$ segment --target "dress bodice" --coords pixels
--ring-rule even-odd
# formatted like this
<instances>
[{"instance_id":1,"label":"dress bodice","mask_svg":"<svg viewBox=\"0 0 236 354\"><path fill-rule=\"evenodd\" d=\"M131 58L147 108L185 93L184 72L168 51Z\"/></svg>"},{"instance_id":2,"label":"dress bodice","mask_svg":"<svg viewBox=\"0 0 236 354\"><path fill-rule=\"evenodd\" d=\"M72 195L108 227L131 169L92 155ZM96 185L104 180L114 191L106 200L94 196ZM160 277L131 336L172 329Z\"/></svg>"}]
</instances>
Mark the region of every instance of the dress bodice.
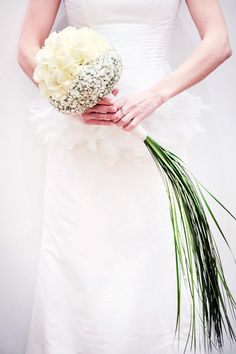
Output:
<instances>
[{"instance_id":1,"label":"dress bodice","mask_svg":"<svg viewBox=\"0 0 236 354\"><path fill-rule=\"evenodd\" d=\"M102 27L105 26L123 26L131 26L135 29L136 26L143 26L147 28L155 23L158 26L162 24L167 26L175 15L180 2L180 0L132 0L128 1L124 0L103 0L99 1L93 0L65 0L65 2L68 19L71 25L94 26Z\"/></svg>"},{"instance_id":2,"label":"dress bodice","mask_svg":"<svg viewBox=\"0 0 236 354\"><path fill-rule=\"evenodd\" d=\"M158 80L165 75L169 68L167 57L167 49L169 41L180 0L103 0L99 1L95 0L65 0L65 4L68 23L73 26L78 27L91 27L100 33L106 36L122 55L124 67L121 83L127 82L127 80L132 78L133 86L135 83L139 86L142 82L142 86Z\"/></svg>"}]
</instances>

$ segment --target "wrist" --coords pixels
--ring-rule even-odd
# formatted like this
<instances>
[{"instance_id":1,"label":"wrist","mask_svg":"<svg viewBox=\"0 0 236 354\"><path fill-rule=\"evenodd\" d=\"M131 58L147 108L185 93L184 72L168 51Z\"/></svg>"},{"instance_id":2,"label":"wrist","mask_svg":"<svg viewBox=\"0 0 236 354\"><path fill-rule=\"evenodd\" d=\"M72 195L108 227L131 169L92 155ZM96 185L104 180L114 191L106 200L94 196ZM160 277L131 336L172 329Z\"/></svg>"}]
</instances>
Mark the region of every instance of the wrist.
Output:
<instances>
[{"instance_id":1,"label":"wrist","mask_svg":"<svg viewBox=\"0 0 236 354\"><path fill-rule=\"evenodd\" d=\"M173 95L170 89L163 80L153 85L150 89L158 105L163 103L170 99Z\"/></svg>"}]
</instances>

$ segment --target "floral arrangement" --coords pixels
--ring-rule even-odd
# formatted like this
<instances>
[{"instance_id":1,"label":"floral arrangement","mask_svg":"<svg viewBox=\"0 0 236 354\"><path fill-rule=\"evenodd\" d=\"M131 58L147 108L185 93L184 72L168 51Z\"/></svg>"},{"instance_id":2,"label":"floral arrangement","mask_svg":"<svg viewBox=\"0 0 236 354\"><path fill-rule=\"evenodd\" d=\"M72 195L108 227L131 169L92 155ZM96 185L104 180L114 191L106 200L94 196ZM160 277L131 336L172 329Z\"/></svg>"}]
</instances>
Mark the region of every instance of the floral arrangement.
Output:
<instances>
[{"instance_id":1,"label":"floral arrangement","mask_svg":"<svg viewBox=\"0 0 236 354\"><path fill-rule=\"evenodd\" d=\"M208 349L212 350L212 345L221 350L223 346L223 332L225 331L231 340L236 341L236 335L230 318L230 314L235 318L236 302L232 295L226 281L219 253L207 216L212 219L225 242L230 247L224 234L205 197L206 192L236 220L235 216L195 178L181 159L177 156L163 147L156 141L139 125L130 132L144 142L160 172L169 198L170 214L173 229L176 263L177 297L178 302L175 334L180 327L181 303L181 280L184 275L191 299L191 321L186 346L191 334L191 342L196 348L196 315L200 317L204 335L204 344L208 343ZM46 39L44 47L39 51L36 57L37 65L34 74L34 80L38 83L42 95L47 97L52 105L62 113L71 115L83 112L94 105L102 98L110 93L120 78L122 71L122 58L112 45L100 34L86 27L79 29L69 26L58 33L54 32ZM202 307L200 316L196 307L197 297L201 300Z\"/></svg>"},{"instance_id":2,"label":"floral arrangement","mask_svg":"<svg viewBox=\"0 0 236 354\"><path fill-rule=\"evenodd\" d=\"M36 66L33 77L38 84L42 95L47 97L52 105L59 111L64 114L71 114L82 113L89 108L94 106L99 100L111 92L120 78L122 71L122 61L118 52L112 46L105 37L93 30L85 27L79 29L69 26L59 32L54 32L46 39L43 48L36 54Z\"/></svg>"}]
</instances>

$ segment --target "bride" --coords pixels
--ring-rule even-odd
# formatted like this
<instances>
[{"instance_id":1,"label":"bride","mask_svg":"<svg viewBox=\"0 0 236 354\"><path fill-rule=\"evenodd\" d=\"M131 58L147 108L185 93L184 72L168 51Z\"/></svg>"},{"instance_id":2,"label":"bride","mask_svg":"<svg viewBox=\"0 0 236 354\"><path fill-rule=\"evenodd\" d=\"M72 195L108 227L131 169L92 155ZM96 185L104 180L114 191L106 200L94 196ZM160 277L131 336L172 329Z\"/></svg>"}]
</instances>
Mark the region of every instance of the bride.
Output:
<instances>
[{"instance_id":1,"label":"bride","mask_svg":"<svg viewBox=\"0 0 236 354\"><path fill-rule=\"evenodd\" d=\"M231 55L231 49L223 16L217 0L185 0L201 39L200 43L176 70L172 70L167 60L167 48L179 5L181 0L129 0L64 0L68 23L76 27L91 27L107 37L123 56L124 70L118 86L113 91L113 95L104 98L93 107L79 116L76 122L70 117L61 120L50 104L38 95L38 99L30 107L30 120L48 146L47 165L44 192L44 222L33 309L26 350L27 354L171 354L183 352L188 334L191 312L189 298L183 287L181 311L181 330L179 338L174 341L174 334L177 298L176 294L175 259L171 225L169 217L168 202L161 178L144 144L131 133L139 123L155 138L171 150L183 155L187 153L185 143L199 128L197 119L204 108L203 101L186 90L203 79ZM60 0L30 0L24 20L19 42L18 61L25 74L32 80L35 66L35 56L50 32L60 5ZM200 321L198 351L201 347Z\"/></svg>"}]
</instances>

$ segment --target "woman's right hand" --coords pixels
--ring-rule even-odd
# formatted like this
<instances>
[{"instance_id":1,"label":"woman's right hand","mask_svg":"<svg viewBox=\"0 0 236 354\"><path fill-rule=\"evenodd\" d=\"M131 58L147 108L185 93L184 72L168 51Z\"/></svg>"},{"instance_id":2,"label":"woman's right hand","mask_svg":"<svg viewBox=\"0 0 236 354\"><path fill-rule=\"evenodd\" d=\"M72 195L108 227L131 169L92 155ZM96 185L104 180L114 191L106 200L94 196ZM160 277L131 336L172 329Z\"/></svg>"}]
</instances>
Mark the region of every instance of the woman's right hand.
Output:
<instances>
[{"instance_id":1,"label":"woman's right hand","mask_svg":"<svg viewBox=\"0 0 236 354\"><path fill-rule=\"evenodd\" d=\"M85 123L85 124L106 125L113 125L114 123L114 115L113 115L117 110L117 109L113 104L115 100L112 97L112 95L108 95L109 96L106 96L101 100L94 106L90 108L83 113L79 115L78 114L79 119ZM112 94L114 95L114 97L118 94L119 90L118 86L116 88L112 90Z\"/></svg>"}]
</instances>

